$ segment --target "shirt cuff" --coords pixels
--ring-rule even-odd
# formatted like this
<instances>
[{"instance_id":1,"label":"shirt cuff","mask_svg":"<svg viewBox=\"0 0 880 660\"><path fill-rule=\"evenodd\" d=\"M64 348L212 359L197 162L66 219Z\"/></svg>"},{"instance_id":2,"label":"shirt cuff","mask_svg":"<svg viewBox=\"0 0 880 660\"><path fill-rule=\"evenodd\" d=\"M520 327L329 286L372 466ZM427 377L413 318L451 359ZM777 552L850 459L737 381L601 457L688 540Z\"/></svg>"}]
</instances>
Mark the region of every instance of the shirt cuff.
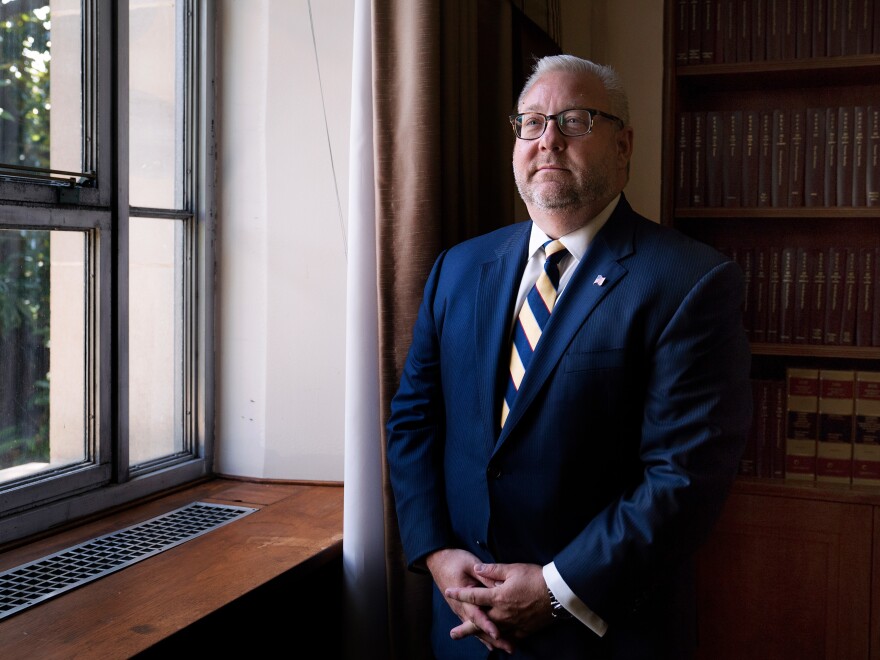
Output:
<instances>
[{"instance_id":1,"label":"shirt cuff","mask_svg":"<svg viewBox=\"0 0 880 660\"><path fill-rule=\"evenodd\" d=\"M553 562L542 567L543 576L548 587L561 605L577 619L600 637L606 633L608 624L588 608L568 586L562 578Z\"/></svg>"}]
</instances>

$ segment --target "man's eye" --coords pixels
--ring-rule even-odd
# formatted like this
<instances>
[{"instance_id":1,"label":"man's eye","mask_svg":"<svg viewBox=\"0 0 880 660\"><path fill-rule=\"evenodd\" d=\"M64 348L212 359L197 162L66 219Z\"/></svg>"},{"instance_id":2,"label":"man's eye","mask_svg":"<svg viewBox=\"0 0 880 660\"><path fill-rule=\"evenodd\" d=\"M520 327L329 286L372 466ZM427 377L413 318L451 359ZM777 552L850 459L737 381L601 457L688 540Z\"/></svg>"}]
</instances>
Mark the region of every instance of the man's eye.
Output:
<instances>
[{"instance_id":1,"label":"man's eye","mask_svg":"<svg viewBox=\"0 0 880 660\"><path fill-rule=\"evenodd\" d=\"M564 121L567 125L572 126L585 126L587 122L583 117L577 116L564 116Z\"/></svg>"},{"instance_id":2,"label":"man's eye","mask_svg":"<svg viewBox=\"0 0 880 660\"><path fill-rule=\"evenodd\" d=\"M523 118L523 126L533 126L540 125L542 122L541 118L533 115L534 116L527 116Z\"/></svg>"}]
</instances>

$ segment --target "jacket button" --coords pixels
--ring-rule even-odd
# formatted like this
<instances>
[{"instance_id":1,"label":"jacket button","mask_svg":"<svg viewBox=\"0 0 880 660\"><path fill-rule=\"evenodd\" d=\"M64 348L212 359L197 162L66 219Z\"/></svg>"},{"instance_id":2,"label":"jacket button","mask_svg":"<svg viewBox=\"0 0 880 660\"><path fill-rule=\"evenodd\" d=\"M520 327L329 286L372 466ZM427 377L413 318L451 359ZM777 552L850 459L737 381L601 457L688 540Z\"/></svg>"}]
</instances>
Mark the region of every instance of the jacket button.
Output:
<instances>
[{"instance_id":1,"label":"jacket button","mask_svg":"<svg viewBox=\"0 0 880 660\"><path fill-rule=\"evenodd\" d=\"M490 465L487 470L488 476L493 479L499 479L502 475L501 468L495 465Z\"/></svg>"}]
</instances>

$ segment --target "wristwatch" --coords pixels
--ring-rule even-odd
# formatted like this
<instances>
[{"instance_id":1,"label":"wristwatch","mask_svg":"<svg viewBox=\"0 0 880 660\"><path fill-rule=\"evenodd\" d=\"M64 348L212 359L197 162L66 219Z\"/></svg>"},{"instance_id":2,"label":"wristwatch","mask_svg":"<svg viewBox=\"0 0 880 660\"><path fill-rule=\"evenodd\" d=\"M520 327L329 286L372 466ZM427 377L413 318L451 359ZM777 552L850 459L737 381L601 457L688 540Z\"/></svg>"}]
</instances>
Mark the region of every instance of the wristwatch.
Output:
<instances>
[{"instance_id":1,"label":"wristwatch","mask_svg":"<svg viewBox=\"0 0 880 660\"><path fill-rule=\"evenodd\" d=\"M572 619L573 615L561 605L549 587L547 589L550 601L552 617L556 619Z\"/></svg>"}]
</instances>

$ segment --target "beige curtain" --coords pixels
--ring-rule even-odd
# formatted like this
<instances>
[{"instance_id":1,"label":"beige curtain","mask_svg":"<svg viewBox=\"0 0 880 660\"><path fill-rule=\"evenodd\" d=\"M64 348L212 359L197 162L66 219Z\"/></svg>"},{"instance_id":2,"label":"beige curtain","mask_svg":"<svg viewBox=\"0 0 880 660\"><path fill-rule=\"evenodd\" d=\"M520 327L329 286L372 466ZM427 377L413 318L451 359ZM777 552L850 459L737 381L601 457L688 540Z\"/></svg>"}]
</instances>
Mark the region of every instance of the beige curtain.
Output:
<instances>
[{"instance_id":1,"label":"beige curtain","mask_svg":"<svg viewBox=\"0 0 880 660\"><path fill-rule=\"evenodd\" d=\"M377 264L379 321L380 417L384 426L411 339L411 334L426 277L440 250L475 235L526 217L516 198L509 162L513 139L507 118L522 80L522 62L513 63L521 54L522 11L507 0L372 0L374 152L375 156ZM383 458L385 534L388 587L389 644L392 658L399 660L429 659L430 578L407 571L400 544L393 499Z\"/></svg>"}]
</instances>

